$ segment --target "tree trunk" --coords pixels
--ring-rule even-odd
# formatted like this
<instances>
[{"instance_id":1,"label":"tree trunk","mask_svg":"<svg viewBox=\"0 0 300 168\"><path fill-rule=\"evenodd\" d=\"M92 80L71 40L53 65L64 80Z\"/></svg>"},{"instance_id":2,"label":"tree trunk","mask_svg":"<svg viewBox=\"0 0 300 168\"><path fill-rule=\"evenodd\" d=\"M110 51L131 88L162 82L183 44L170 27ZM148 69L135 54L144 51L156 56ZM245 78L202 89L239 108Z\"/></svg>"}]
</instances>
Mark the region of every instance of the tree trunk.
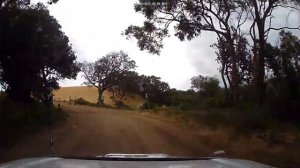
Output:
<instances>
[{"instance_id":1,"label":"tree trunk","mask_svg":"<svg viewBox=\"0 0 300 168\"><path fill-rule=\"evenodd\" d=\"M258 44L259 44L258 54L255 56L257 57L255 61L253 62L257 65L254 66L255 70L255 76L254 76L256 95L257 101L259 104L263 104L264 100L264 96L265 88L264 84L265 70L265 47L265 42L266 44L264 33L264 23L260 18L258 22L257 22L259 34Z\"/></svg>"},{"instance_id":2,"label":"tree trunk","mask_svg":"<svg viewBox=\"0 0 300 168\"><path fill-rule=\"evenodd\" d=\"M257 101L259 104L263 104L265 95L264 96L265 88L264 83L265 71L265 67L264 65L266 52L265 54L265 46L266 42L265 35L265 23L266 19L264 16L260 16L260 12L261 8L257 5L259 5L256 0L252 0L253 6L254 4L255 14L255 19L256 21L259 38L258 39L257 38L259 47L257 51L257 46L254 46L258 54L256 54L256 58L254 61L254 78L255 92Z\"/></svg>"},{"instance_id":3,"label":"tree trunk","mask_svg":"<svg viewBox=\"0 0 300 168\"><path fill-rule=\"evenodd\" d=\"M225 66L225 62L224 59L222 63L221 74L222 80L224 85L225 93L225 102L227 105L229 96L228 93L228 88L227 83L225 79L225 73L224 75L225 68L226 64Z\"/></svg>"},{"instance_id":4,"label":"tree trunk","mask_svg":"<svg viewBox=\"0 0 300 168\"><path fill-rule=\"evenodd\" d=\"M235 51L234 46L234 42L230 35L230 33L227 38L228 41L231 47L229 47L229 52L231 56L232 69L231 73L232 83L231 91L232 99L232 103L236 103L238 101L239 93L238 71L237 66L237 60Z\"/></svg>"},{"instance_id":5,"label":"tree trunk","mask_svg":"<svg viewBox=\"0 0 300 168\"><path fill-rule=\"evenodd\" d=\"M102 97L105 90L99 87L98 90L98 100L97 104L100 106L104 104L104 101L102 101Z\"/></svg>"}]
</instances>

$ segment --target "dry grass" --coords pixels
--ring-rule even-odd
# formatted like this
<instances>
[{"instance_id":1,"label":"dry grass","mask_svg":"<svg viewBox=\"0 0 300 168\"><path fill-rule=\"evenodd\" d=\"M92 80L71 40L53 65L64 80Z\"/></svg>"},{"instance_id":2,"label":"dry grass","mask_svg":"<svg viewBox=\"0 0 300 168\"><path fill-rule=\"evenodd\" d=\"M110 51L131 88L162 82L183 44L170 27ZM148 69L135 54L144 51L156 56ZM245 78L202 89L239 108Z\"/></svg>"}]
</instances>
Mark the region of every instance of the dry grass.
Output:
<instances>
[{"instance_id":1,"label":"dry grass","mask_svg":"<svg viewBox=\"0 0 300 168\"><path fill-rule=\"evenodd\" d=\"M218 126L214 127L208 126L205 122L201 122L191 116L175 111L169 112L171 109L160 109L156 111L145 111L144 115L159 119L165 118L172 119L179 125L176 125L188 131L194 132L197 136L198 144L205 147L201 151L206 151L219 150L226 150L226 157L238 158L251 160L279 167L300 167L300 156L299 152L300 146L300 134L298 130L286 129L288 130L283 129L273 130L273 131L260 134L248 132L248 133L237 132L234 128L227 126ZM97 91L95 88L81 87L73 87L71 88L63 88L55 93L56 98L60 98L63 100L69 100L70 95L73 99L76 95L77 98L82 97L91 102L97 102ZM136 108L140 106L144 103L144 100L134 95L133 97L128 96L122 101L128 106ZM111 93L107 92L105 94L105 103L109 105L114 105L114 100L111 99ZM221 116L213 116L217 118Z\"/></svg>"},{"instance_id":2,"label":"dry grass","mask_svg":"<svg viewBox=\"0 0 300 168\"><path fill-rule=\"evenodd\" d=\"M82 98L92 103L97 103L98 95L97 88L93 87L81 86L77 86L79 87L62 87L58 90L54 91L54 98L55 100L66 101L74 100L80 98ZM143 105L145 101L142 97L138 95L128 94L122 99L116 96L112 100L112 93L108 91L104 91L104 103L111 106L115 107L115 102L120 100L124 102L124 104L130 107L131 108L136 109Z\"/></svg>"}]
</instances>

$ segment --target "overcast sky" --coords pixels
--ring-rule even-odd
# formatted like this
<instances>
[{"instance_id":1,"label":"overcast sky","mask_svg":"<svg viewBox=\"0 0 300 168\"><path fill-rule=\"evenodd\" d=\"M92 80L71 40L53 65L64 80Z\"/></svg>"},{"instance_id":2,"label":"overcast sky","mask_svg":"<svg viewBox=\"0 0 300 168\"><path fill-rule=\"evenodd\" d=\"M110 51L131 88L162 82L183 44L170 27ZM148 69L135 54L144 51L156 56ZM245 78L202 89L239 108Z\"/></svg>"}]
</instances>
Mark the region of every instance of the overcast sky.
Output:
<instances>
[{"instance_id":1,"label":"overcast sky","mask_svg":"<svg viewBox=\"0 0 300 168\"><path fill-rule=\"evenodd\" d=\"M210 45L216 41L216 36L212 33L203 32L201 37L188 42L181 42L175 37L171 37L164 40L164 47L160 56L148 54L146 51L140 51L134 39L128 40L120 34L131 24L140 25L145 21L143 16L134 12L133 6L136 0L86 0L82 1L76 0L61 0L56 4L49 6L50 13L58 20L62 27L62 29L70 39L79 61L94 61L112 51L124 50L131 58L136 61L138 68L135 70L140 74L159 76L173 88L185 90L190 88L190 78L199 74L213 76L219 76L215 52ZM62 86L78 86L82 84L83 80L80 74L77 80L65 80L60 82ZM299 15L294 15L291 19L299 24ZM277 38L273 36L273 42Z\"/></svg>"}]
</instances>

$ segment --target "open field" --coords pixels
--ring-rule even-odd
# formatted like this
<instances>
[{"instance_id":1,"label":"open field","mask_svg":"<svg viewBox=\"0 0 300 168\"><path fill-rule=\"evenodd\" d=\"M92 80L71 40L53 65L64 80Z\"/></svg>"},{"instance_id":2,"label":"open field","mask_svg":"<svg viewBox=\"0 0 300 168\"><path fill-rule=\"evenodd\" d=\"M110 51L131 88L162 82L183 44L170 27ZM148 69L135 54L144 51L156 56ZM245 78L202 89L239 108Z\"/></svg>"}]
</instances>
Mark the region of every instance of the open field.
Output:
<instances>
[{"instance_id":1,"label":"open field","mask_svg":"<svg viewBox=\"0 0 300 168\"><path fill-rule=\"evenodd\" d=\"M82 98L92 103L97 103L98 97L97 88L93 87L81 86L77 86L79 87L62 87L58 90L54 91L54 99L57 100L64 101L68 101L80 98ZM104 94L104 102L106 105L115 106L115 101L121 100L128 106L134 109L136 109L143 105L145 101L141 96L137 95L128 94L122 99L121 99L116 96L112 100L112 95L109 91L105 91Z\"/></svg>"}]
</instances>

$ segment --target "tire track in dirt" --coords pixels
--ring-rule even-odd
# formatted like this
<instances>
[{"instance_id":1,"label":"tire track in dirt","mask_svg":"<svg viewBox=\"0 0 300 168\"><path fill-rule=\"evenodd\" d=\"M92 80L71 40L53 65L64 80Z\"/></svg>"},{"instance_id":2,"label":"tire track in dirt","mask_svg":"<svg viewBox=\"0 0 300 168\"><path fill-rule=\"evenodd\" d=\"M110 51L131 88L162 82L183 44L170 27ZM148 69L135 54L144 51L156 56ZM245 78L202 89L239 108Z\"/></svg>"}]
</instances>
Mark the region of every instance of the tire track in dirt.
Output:
<instances>
[{"instance_id":1,"label":"tire track in dirt","mask_svg":"<svg viewBox=\"0 0 300 168\"><path fill-rule=\"evenodd\" d=\"M80 156L92 156L103 155L109 153L165 153L170 155L183 156L207 156L214 151L208 148L200 142L200 137L193 131L187 128L180 127L176 121L162 116L150 117L135 111L129 111L109 109L75 105L62 104L62 108L69 113L69 117L66 122L55 127L53 131L55 147L55 154L59 156L71 155ZM48 139L48 133L46 129L35 135L22 138L16 146L7 153L4 160L9 160L27 157L45 156L49 156Z\"/></svg>"}]
</instances>

